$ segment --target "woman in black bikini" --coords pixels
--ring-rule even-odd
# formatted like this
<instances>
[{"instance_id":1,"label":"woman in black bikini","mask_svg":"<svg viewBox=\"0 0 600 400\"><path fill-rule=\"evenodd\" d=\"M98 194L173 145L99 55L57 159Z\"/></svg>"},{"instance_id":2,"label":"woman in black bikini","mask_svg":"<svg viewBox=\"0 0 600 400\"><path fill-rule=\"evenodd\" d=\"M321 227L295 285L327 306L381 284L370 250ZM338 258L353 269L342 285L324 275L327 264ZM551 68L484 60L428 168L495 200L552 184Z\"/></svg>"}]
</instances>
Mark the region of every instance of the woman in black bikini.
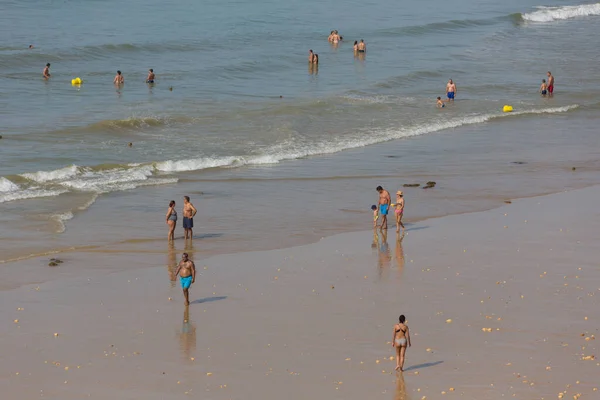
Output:
<instances>
[{"instance_id":1,"label":"woman in black bikini","mask_svg":"<svg viewBox=\"0 0 600 400\"><path fill-rule=\"evenodd\" d=\"M398 370L403 371L403 368L407 346L410 347L411 343L408 326L405 323L406 319L404 315L400 315L399 319L399 323L394 325L394 334L392 344L392 346L396 348L396 358L397 364L395 370L398 371Z\"/></svg>"}]
</instances>

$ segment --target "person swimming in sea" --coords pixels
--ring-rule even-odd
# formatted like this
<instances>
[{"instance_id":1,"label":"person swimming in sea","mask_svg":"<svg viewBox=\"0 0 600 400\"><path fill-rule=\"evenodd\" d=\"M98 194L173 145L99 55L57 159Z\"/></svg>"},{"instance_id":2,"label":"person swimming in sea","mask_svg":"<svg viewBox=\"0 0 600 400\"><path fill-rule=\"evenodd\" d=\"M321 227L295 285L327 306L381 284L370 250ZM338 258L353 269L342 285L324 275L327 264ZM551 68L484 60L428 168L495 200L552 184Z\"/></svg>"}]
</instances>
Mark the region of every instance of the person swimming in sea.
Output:
<instances>
[{"instance_id":1,"label":"person swimming in sea","mask_svg":"<svg viewBox=\"0 0 600 400\"><path fill-rule=\"evenodd\" d=\"M47 80L48 79L52 76L51 75L49 71L51 64L49 63L48 62L43 70L43 78Z\"/></svg>"},{"instance_id":2,"label":"person swimming in sea","mask_svg":"<svg viewBox=\"0 0 600 400\"><path fill-rule=\"evenodd\" d=\"M155 75L153 69L149 69L148 75L147 76L146 83L154 83L155 77Z\"/></svg>"},{"instance_id":3,"label":"person swimming in sea","mask_svg":"<svg viewBox=\"0 0 600 400\"><path fill-rule=\"evenodd\" d=\"M363 39L361 39L360 43L357 44L357 52L362 53L366 53L366 44L365 44Z\"/></svg>"},{"instance_id":4,"label":"person swimming in sea","mask_svg":"<svg viewBox=\"0 0 600 400\"><path fill-rule=\"evenodd\" d=\"M445 107L444 100L441 99L441 97L437 97L437 99L436 104L438 108L443 108Z\"/></svg>"},{"instance_id":5,"label":"person swimming in sea","mask_svg":"<svg viewBox=\"0 0 600 400\"><path fill-rule=\"evenodd\" d=\"M398 371L398 370L403 371L404 363L405 359L405 355L407 347L411 347L411 341L409 333L409 329L406 323L406 319L404 315L400 315L399 319L399 323L395 324L393 330L393 336L392 345L396 350L396 366L395 370Z\"/></svg>"},{"instance_id":6,"label":"person swimming in sea","mask_svg":"<svg viewBox=\"0 0 600 400\"><path fill-rule=\"evenodd\" d=\"M118 69L117 74L114 78L113 83L116 85L120 85L124 84L124 78L120 70L119 71Z\"/></svg>"},{"instance_id":7,"label":"person swimming in sea","mask_svg":"<svg viewBox=\"0 0 600 400\"><path fill-rule=\"evenodd\" d=\"M540 87L539 91L543 97L547 95L547 87L546 80L544 79L542 79L542 83Z\"/></svg>"}]
</instances>

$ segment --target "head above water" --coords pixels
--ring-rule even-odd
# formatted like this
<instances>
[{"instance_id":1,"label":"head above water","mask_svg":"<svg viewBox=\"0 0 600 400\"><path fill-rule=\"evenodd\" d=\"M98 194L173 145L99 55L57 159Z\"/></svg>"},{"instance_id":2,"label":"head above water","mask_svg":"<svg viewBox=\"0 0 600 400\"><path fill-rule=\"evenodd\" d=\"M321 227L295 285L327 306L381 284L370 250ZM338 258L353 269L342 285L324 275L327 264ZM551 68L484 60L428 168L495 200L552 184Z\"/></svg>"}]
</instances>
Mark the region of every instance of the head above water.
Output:
<instances>
[{"instance_id":1,"label":"head above water","mask_svg":"<svg viewBox=\"0 0 600 400\"><path fill-rule=\"evenodd\" d=\"M50 65L52 64L48 63L47 62L46 67L50 67Z\"/></svg>"},{"instance_id":2,"label":"head above water","mask_svg":"<svg viewBox=\"0 0 600 400\"><path fill-rule=\"evenodd\" d=\"M452 84L453 82L453 80L451 79L449 79L449 83Z\"/></svg>"},{"instance_id":3,"label":"head above water","mask_svg":"<svg viewBox=\"0 0 600 400\"><path fill-rule=\"evenodd\" d=\"M399 318L399 322L401 323L405 323L406 319L404 315L400 315Z\"/></svg>"},{"instance_id":4,"label":"head above water","mask_svg":"<svg viewBox=\"0 0 600 400\"><path fill-rule=\"evenodd\" d=\"M121 71L119 69L117 72L117 75L121 75Z\"/></svg>"},{"instance_id":5,"label":"head above water","mask_svg":"<svg viewBox=\"0 0 600 400\"><path fill-rule=\"evenodd\" d=\"M547 81L544 79L542 79L542 83L545 83Z\"/></svg>"},{"instance_id":6,"label":"head above water","mask_svg":"<svg viewBox=\"0 0 600 400\"><path fill-rule=\"evenodd\" d=\"M441 97L437 97L437 100L441 100Z\"/></svg>"},{"instance_id":7,"label":"head above water","mask_svg":"<svg viewBox=\"0 0 600 400\"><path fill-rule=\"evenodd\" d=\"M376 191L381 193L383 191L383 187L381 186L377 186Z\"/></svg>"},{"instance_id":8,"label":"head above water","mask_svg":"<svg viewBox=\"0 0 600 400\"><path fill-rule=\"evenodd\" d=\"M182 259L185 260L187 260L189 256L188 257L188 253L183 253L182 255Z\"/></svg>"},{"instance_id":9,"label":"head above water","mask_svg":"<svg viewBox=\"0 0 600 400\"><path fill-rule=\"evenodd\" d=\"M191 197L187 196L182 197L184 198L184 202L186 202L186 203L190 201L190 198Z\"/></svg>"},{"instance_id":10,"label":"head above water","mask_svg":"<svg viewBox=\"0 0 600 400\"><path fill-rule=\"evenodd\" d=\"M149 72L153 73L154 72L152 68L148 70L150 71Z\"/></svg>"},{"instance_id":11,"label":"head above water","mask_svg":"<svg viewBox=\"0 0 600 400\"><path fill-rule=\"evenodd\" d=\"M358 41L356 41L355 40L354 45L357 45L358 43Z\"/></svg>"},{"instance_id":12,"label":"head above water","mask_svg":"<svg viewBox=\"0 0 600 400\"><path fill-rule=\"evenodd\" d=\"M169 207L174 207L176 204L174 200L171 200L169 204Z\"/></svg>"}]
</instances>

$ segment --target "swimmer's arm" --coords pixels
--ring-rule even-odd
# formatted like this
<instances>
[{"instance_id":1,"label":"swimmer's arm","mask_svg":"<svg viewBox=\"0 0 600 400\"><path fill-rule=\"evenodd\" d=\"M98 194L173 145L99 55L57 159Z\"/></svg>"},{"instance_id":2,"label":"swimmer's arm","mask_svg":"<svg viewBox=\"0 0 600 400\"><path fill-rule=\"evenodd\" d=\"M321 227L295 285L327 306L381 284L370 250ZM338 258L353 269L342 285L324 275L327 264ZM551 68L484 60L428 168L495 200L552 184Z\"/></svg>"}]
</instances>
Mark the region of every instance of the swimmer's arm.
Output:
<instances>
[{"instance_id":1,"label":"swimmer's arm","mask_svg":"<svg viewBox=\"0 0 600 400\"><path fill-rule=\"evenodd\" d=\"M195 265L192 261L191 264L192 279L192 283L195 283L196 270Z\"/></svg>"},{"instance_id":2,"label":"swimmer's arm","mask_svg":"<svg viewBox=\"0 0 600 400\"><path fill-rule=\"evenodd\" d=\"M407 325L406 334L406 335L408 347L411 347L411 341L409 331L409 329Z\"/></svg>"}]
</instances>

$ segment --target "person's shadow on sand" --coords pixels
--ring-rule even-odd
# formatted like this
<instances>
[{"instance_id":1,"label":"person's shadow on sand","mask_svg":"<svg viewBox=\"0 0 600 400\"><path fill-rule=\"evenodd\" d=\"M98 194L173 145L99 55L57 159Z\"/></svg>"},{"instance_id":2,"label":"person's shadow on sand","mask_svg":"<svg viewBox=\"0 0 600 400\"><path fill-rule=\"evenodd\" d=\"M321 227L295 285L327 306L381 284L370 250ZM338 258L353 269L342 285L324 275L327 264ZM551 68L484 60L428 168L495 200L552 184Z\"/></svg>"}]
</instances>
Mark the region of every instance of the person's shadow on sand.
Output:
<instances>
[{"instance_id":1,"label":"person's shadow on sand","mask_svg":"<svg viewBox=\"0 0 600 400\"><path fill-rule=\"evenodd\" d=\"M208 297L195 300L190 303L192 304L199 304L223 300L227 299L227 296L214 296L212 297Z\"/></svg>"},{"instance_id":2,"label":"person's shadow on sand","mask_svg":"<svg viewBox=\"0 0 600 400\"><path fill-rule=\"evenodd\" d=\"M405 373L407 371L416 370L418 369L432 367L440 364L444 362L442 361L435 361L437 362L426 363L415 365L409 367L404 369Z\"/></svg>"}]
</instances>

